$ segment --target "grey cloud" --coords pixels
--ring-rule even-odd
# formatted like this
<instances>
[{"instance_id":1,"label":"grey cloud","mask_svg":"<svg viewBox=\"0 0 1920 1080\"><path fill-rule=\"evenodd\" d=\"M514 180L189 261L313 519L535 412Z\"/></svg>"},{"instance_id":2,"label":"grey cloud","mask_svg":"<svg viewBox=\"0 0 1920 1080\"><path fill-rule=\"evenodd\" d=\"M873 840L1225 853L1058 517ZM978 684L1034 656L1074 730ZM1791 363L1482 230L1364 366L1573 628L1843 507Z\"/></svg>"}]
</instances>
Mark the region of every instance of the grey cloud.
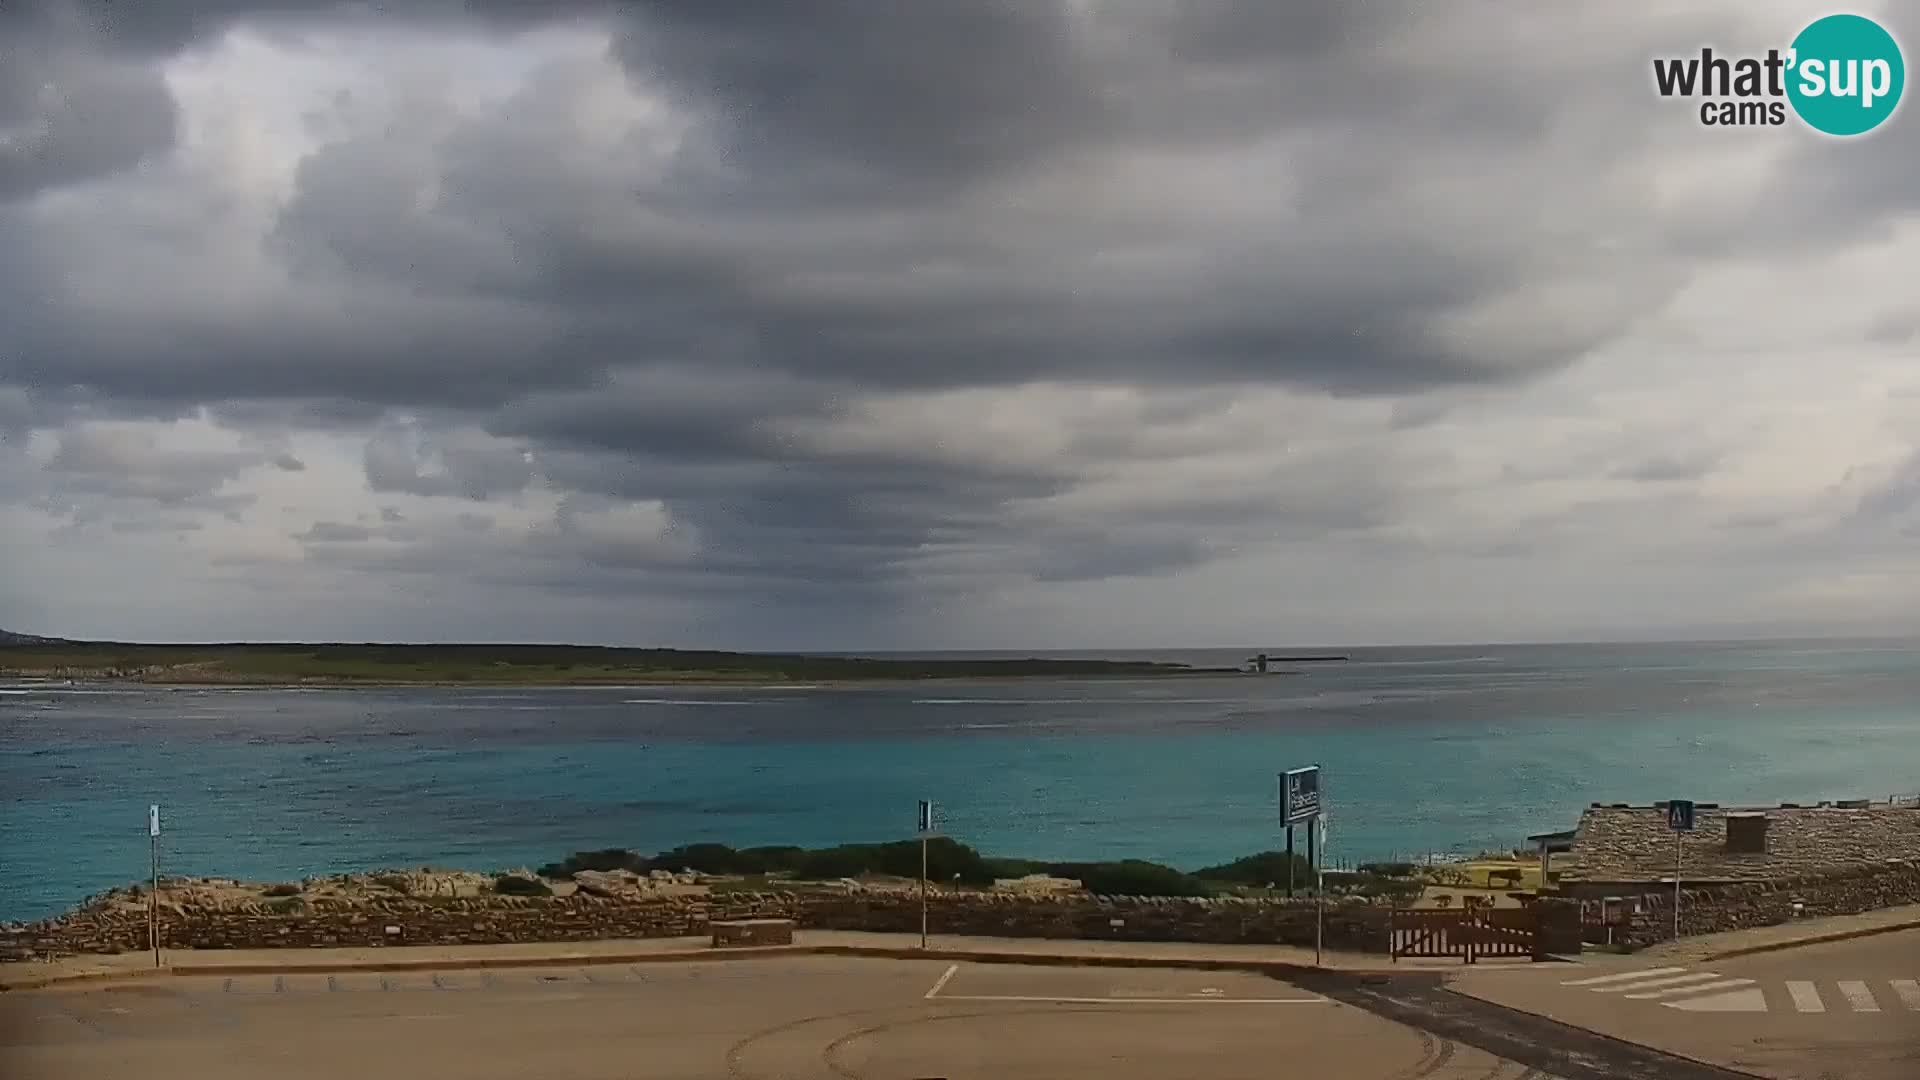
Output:
<instances>
[{"instance_id":1,"label":"grey cloud","mask_svg":"<svg viewBox=\"0 0 1920 1080\"><path fill-rule=\"evenodd\" d=\"M64 430L44 470L57 476L64 490L94 495L144 500L165 504L198 503L202 506L240 473L261 463L260 455L243 451L180 451L160 449L138 433L125 430L80 427Z\"/></svg>"},{"instance_id":2,"label":"grey cloud","mask_svg":"<svg viewBox=\"0 0 1920 1080\"><path fill-rule=\"evenodd\" d=\"M1000 0L941 6L838 0L796 6L772 1L719 5L692 0L657 0L637 5L620 50L635 72L664 79L714 123L722 154L762 170L778 170L797 191L813 190L828 197L948 188L1071 146L1112 123L1113 109L1090 77L1087 58L1074 42L1073 21L1061 4Z\"/></svg>"},{"instance_id":3,"label":"grey cloud","mask_svg":"<svg viewBox=\"0 0 1920 1080\"><path fill-rule=\"evenodd\" d=\"M91 55L34 36L8 34L0 24L0 205L43 190L121 172L165 152L173 145L178 120L172 95L156 69Z\"/></svg>"},{"instance_id":4,"label":"grey cloud","mask_svg":"<svg viewBox=\"0 0 1920 1080\"><path fill-rule=\"evenodd\" d=\"M354 543L363 542L372 538L376 535L374 530L364 526L347 523L331 522L315 522L306 530L294 537L304 542L325 543Z\"/></svg>"},{"instance_id":5,"label":"grey cloud","mask_svg":"<svg viewBox=\"0 0 1920 1080\"><path fill-rule=\"evenodd\" d=\"M272 463L279 470L290 472L300 472L305 470L306 466L304 462L296 456L290 453L281 453L273 456Z\"/></svg>"},{"instance_id":6,"label":"grey cloud","mask_svg":"<svg viewBox=\"0 0 1920 1080\"><path fill-rule=\"evenodd\" d=\"M606 11L614 0L411 0L403 6L370 5L363 0L164 0L132 4L114 0L10 0L0 11L0 33L63 31L87 33L116 50L147 56L167 55L217 36L240 22L268 30L309 25L379 18L422 24L455 21L479 21L505 28L516 28L567 17Z\"/></svg>"},{"instance_id":7,"label":"grey cloud","mask_svg":"<svg viewBox=\"0 0 1920 1080\"><path fill-rule=\"evenodd\" d=\"M1719 464L1717 456L1704 454L1691 456L1675 455L1658 455L1646 458L1637 463L1616 470L1616 474L1622 478L1651 483L1696 480L1712 471Z\"/></svg>"},{"instance_id":8,"label":"grey cloud","mask_svg":"<svg viewBox=\"0 0 1920 1080\"><path fill-rule=\"evenodd\" d=\"M364 471L370 490L431 496L459 495L477 501L522 490L533 480L534 468L523 448L464 436L459 433L423 434L415 429L391 426L367 440L364 455Z\"/></svg>"},{"instance_id":9,"label":"grey cloud","mask_svg":"<svg viewBox=\"0 0 1920 1080\"><path fill-rule=\"evenodd\" d=\"M99 412L160 415L210 405L214 418L250 429L373 432L358 463L372 492L507 502L540 485L573 501L532 538L472 513L445 521L316 522L301 535L315 564L569 590L740 595L742 604L880 606L931 580L1079 580L1175 572L1261 542L1391 534L1409 464L1355 446L1344 469L1322 461L1077 503L1116 466L1178 462L1188 450L1163 428L1205 422L1236 394L1269 385L1395 398L1394 430L1415 431L1448 416L1447 388L1510 387L1570 364L1667 299L1702 257L1787 243L1752 221L1808 244L1826 228L1868 230L1911 199L1912 124L1853 153L1813 144L1755 215L1690 228L1614 177L1660 144L1637 78L1645 57L1714 23L1694 18L1511 23L1526 45L1469 33L1427 4L992 0L958 7L874 2L422 3L396 15L356 5L238 0L110 5L98 0L0 13L0 43L58 39L77 94L54 109L0 89L0 133L52 122L34 157L0 155L0 198L119 171L172 145L174 117L154 63L239 22L290 35L312 26L449 23L490 32L598 13L635 92L667 95L688 132L613 131L586 147L591 64L547 67L510 101L471 114L413 96L387 124L330 141L301 162L267 243L293 285L232 307L116 302L69 286L73 269L137 252L166 267L169 238L224 225L219 206L186 211L156 197L137 227L78 237L0 207L0 434ZM983 459L943 444L937 423L878 449L802 436L846 421L851 401L892 409L901 390L1019 387L1039 382L1140 387L1157 402L1138 418L1086 424L1049 455ZM62 439L61 497L212 498L236 462L93 463ZM588 510L654 500L682 536L596 531ZM1603 473L1679 486L1713 462L1651 457ZM262 460L292 473L304 463L279 448ZM49 413L53 386L82 404Z\"/></svg>"}]
</instances>

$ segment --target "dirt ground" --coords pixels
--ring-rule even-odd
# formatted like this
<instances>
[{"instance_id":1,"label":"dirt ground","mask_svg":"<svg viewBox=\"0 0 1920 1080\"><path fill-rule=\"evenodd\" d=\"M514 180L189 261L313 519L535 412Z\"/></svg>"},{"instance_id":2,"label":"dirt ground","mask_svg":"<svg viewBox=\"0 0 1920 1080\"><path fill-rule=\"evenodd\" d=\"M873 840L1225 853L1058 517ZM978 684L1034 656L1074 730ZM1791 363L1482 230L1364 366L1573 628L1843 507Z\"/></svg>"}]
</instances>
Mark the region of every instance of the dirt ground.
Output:
<instances>
[{"instance_id":1,"label":"dirt ground","mask_svg":"<svg viewBox=\"0 0 1920 1080\"><path fill-rule=\"evenodd\" d=\"M1049 967L810 957L471 972L159 978L110 988L0 994L0 1072L13 1080L74 1080L133 1074L152 1080L338 1080L339 1076L662 1080L729 1079L1155 1080L1172 1076L1254 1080L1284 1072L1362 1080L1417 1076L1438 1080L1514 1080L1540 1074L1261 975L1229 972Z\"/></svg>"}]
</instances>

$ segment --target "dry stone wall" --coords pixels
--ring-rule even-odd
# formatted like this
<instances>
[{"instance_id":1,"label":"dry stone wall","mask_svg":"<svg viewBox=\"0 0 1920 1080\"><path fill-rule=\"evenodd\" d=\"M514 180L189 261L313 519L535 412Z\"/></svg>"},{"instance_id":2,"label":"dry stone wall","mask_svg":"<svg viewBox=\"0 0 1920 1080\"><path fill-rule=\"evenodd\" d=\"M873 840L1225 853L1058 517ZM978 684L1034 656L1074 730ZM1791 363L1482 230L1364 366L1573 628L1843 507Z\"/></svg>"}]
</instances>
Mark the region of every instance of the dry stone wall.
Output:
<instances>
[{"instance_id":1,"label":"dry stone wall","mask_svg":"<svg viewBox=\"0 0 1920 1080\"><path fill-rule=\"evenodd\" d=\"M1689 936L1787 923L1797 918L1848 915L1920 902L1920 860L1889 860L1881 865L1816 876L1688 890L1682 883L1680 933ZM1626 944L1637 948L1672 938L1673 895L1670 889L1650 891L1638 897L1638 907L1626 929Z\"/></svg>"},{"instance_id":2,"label":"dry stone wall","mask_svg":"<svg viewBox=\"0 0 1920 1080\"><path fill-rule=\"evenodd\" d=\"M206 949L405 945L461 945L702 935L715 920L790 918L806 929L918 932L920 901L912 894L824 896L789 893L732 893L706 899L662 898L627 900L581 894L565 897L486 897L294 902L224 911L175 910L162 912L162 943L165 947ZM1175 942L1313 944L1314 914L1312 903L1209 899L951 894L932 898L928 911L930 929L937 934ZM62 918L16 928L0 938L0 956L17 959L149 949L146 915L122 908L79 911ZM1382 907L1331 904L1325 914L1325 943L1336 950L1386 951L1388 912Z\"/></svg>"}]
</instances>

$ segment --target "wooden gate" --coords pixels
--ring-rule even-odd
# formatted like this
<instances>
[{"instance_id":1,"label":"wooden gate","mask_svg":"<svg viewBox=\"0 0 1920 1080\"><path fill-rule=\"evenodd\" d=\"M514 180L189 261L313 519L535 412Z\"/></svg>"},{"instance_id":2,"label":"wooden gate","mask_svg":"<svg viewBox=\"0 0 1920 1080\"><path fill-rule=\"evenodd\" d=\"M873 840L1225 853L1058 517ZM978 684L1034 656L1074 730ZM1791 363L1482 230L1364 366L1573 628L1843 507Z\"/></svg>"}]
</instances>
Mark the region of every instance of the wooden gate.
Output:
<instances>
[{"instance_id":1,"label":"wooden gate","mask_svg":"<svg viewBox=\"0 0 1920 1080\"><path fill-rule=\"evenodd\" d=\"M1482 909L1468 911L1394 910L1390 930L1392 956L1459 958L1470 964L1483 957L1524 957L1539 960L1537 918L1532 909Z\"/></svg>"}]
</instances>

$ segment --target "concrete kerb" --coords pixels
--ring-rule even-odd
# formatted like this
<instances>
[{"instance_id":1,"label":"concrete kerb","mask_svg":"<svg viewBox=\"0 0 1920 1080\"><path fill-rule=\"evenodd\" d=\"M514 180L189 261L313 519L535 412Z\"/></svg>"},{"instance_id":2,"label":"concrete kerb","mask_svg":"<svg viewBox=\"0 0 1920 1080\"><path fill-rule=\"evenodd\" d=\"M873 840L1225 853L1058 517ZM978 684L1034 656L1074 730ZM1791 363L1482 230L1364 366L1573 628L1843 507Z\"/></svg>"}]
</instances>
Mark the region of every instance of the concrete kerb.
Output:
<instances>
[{"instance_id":1,"label":"concrete kerb","mask_svg":"<svg viewBox=\"0 0 1920 1080\"><path fill-rule=\"evenodd\" d=\"M94 971L23 979L0 984L0 992L82 983L136 982L161 977L368 973L506 969L562 966L575 967L683 962L720 962L758 958L813 955L1014 965L1220 971L1245 971L1282 979L1339 977L1370 978L1413 973L1383 965L1371 968L1324 968L1288 961L1218 957L1141 956L1063 952L1026 952L943 948L930 950L902 947L835 944L749 947L671 951L496 957L479 956L405 960L286 963L172 963L162 967L120 971Z\"/></svg>"},{"instance_id":2,"label":"concrete kerb","mask_svg":"<svg viewBox=\"0 0 1920 1080\"><path fill-rule=\"evenodd\" d=\"M1701 958L1704 963L1804 947L1845 941L1897 932L1920 929L1920 919L1812 935L1802 937L1735 948L1709 953Z\"/></svg>"},{"instance_id":3,"label":"concrete kerb","mask_svg":"<svg viewBox=\"0 0 1920 1080\"><path fill-rule=\"evenodd\" d=\"M50 987L84 983L112 983L133 982L170 975L171 967L164 967L122 971L94 971L51 975L8 981L0 981L0 993L37 990Z\"/></svg>"}]
</instances>

